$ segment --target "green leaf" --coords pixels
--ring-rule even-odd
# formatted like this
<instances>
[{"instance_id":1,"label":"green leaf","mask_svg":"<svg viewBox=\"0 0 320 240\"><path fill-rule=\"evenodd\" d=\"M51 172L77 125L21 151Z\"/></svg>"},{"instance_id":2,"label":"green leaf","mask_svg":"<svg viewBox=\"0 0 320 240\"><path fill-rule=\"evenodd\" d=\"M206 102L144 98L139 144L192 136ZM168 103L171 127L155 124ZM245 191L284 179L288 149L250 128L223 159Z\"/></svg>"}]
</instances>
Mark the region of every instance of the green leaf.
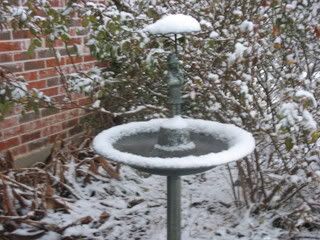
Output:
<instances>
[{"instance_id":1,"label":"green leaf","mask_svg":"<svg viewBox=\"0 0 320 240\"><path fill-rule=\"evenodd\" d=\"M311 134L311 138L310 143L315 143L320 137L320 130L318 130L316 131Z\"/></svg>"},{"instance_id":2,"label":"green leaf","mask_svg":"<svg viewBox=\"0 0 320 240\"><path fill-rule=\"evenodd\" d=\"M294 144L292 138L287 138L285 141L285 146L287 151L289 151L293 148Z\"/></svg>"},{"instance_id":3,"label":"green leaf","mask_svg":"<svg viewBox=\"0 0 320 240\"><path fill-rule=\"evenodd\" d=\"M41 47L42 43L40 39L36 38L32 38L31 41L31 42L27 51L28 54L31 55L32 55L37 47Z\"/></svg>"}]
</instances>

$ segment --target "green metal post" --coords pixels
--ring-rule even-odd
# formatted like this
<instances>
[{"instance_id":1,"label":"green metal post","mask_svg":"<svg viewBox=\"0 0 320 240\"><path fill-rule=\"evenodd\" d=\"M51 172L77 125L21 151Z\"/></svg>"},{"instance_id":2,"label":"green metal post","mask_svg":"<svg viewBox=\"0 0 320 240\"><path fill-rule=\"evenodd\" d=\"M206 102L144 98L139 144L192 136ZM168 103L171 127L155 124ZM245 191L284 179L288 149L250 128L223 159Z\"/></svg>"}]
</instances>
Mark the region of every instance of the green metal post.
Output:
<instances>
[{"instance_id":1,"label":"green metal post","mask_svg":"<svg viewBox=\"0 0 320 240\"><path fill-rule=\"evenodd\" d=\"M181 180L179 176L167 176L167 240L181 240Z\"/></svg>"},{"instance_id":2,"label":"green metal post","mask_svg":"<svg viewBox=\"0 0 320 240\"><path fill-rule=\"evenodd\" d=\"M181 240L181 178L178 176L167 176L167 240ZM184 82L183 75L181 71L179 66L179 62L177 56L177 40L175 34L176 50L176 54L170 54L168 58L168 76L169 98L169 102L172 107L171 115L173 117L181 114L181 104L183 103L181 89Z\"/></svg>"}]
</instances>

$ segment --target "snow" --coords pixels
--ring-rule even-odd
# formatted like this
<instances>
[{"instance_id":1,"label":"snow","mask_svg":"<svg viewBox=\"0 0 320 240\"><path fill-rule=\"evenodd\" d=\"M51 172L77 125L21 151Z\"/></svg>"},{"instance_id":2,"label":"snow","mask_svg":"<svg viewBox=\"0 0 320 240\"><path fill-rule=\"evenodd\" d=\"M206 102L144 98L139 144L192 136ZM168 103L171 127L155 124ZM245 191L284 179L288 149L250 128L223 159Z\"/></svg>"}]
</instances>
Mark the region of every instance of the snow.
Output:
<instances>
[{"instance_id":1,"label":"snow","mask_svg":"<svg viewBox=\"0 0 320 240\"><path fill-rule=\"evenodd\" d=\"M254 28L254 26L253 22L247 20L243 21L240 25L240 31L243 32L252 32Z\"/></svg>"},{"instance_id":2,"label":"snow","mask_svg":"<svg viewBox=\"0 0 320 240\"><path fill-rule=\"evenodd\" d=\"M220 36L219 33L215 32L217 31L212 31L209 36L211 38L216 39Z\"/></svg>"},{"instance_id":3,"label":"snow","mask_svg":"<svg viewBox=\"0 0 320 240\"><path fill-rule=\"evenodd\" d=\"M202 25L208 28L212 28L213 27L211 22L210 22L206 20L202 19L200 22L200 25Z\"/></svg>"},{"instance_id":4,"label":"snow","mask_svg":"<svg viewBox=\"0 0 320 240\"><path fill-rule=\"evenodd\" d=\"M274 41L275 44L281 44L282 42L282 41L281 37L277 37Z\"/></svg>"},{"instance_id":5,"label":"snow","mask_svg":"<svg viewBox=\"0 0 320 240\"><path fill-rule=\"evenodd\" d=\"M284 103L281 107L279 111L280 115L282 115L284 118L279 122L284 126L290 126L294 125L296 121L300 121L301 119L301 117L299 117L298 106L296 103Z\"/></svg>"},{"instance_id":6,"label":"snow","mask_svg":"<svg viewBox=\"0 0 320 240\"><path fill-rule=\"evenodd\" d=\"M81 189L84 199L75 202L70 214L57 211L49 211L48 216L41 221L50 224L57 224L61 226L66 226L76 220L89 216L93 218L93 222L79 226L69 227L59 238L57 233L50 232L43 236L40 240L56 240L73 235L75 239L115 240L124 239L139 239L166 240L166 177L151 175L146 175L123 165L121 169L121 181L110 179L106 182L94 181ZM228 173L224 165L201 174L182 177L182 240L233 240L237 239L252 240L277 240L282 231L278 229L271 226L272 216L263 216L256 218L250 216L249 209L239 209L234 206L231 188L229 187ZM102 212L108 213L111 217L104 223L99 223L99 217ZM141 203L129 208L131 201L138 201ZM95 195L91 196L93 191Z\"/></svg>"},{"instance_id":7,"label":"snow","mask_svg":"<svg viewBox=\"0 0 320 240\"><path fill-rule=\"evenodd\" d=\"M238 60L242 60L244 56L244 55L248 50L248 48L246 46L239 42L238 41L235 45L235 51L233 53L229 54L228 61L231 64L237 61Z\"/></svg>"},{"instance_id":8,"label":"snow","mask_svg":"<svg viewBox=\"0 0 320 240\"><path fill-rule=\"evenodd\" d=\"M309 111L305 110L304 110L302 114L303 116L303 120L305 125L307 129L312 130L316 130L317 128L317 124L312 115Z\"/></svg>"},{"instance_id":9,"label":"snow","mask_svg":"<svg viewBox=\"0 0 320 240\"><path fill-rule=\"evenodd\" d=\"M14 88L11 93L12 94L12 98L16 100L18 100L26 96L26 94L28 91L27 87L27 83L16 81L11 83Z\"/></svg>"},{"instance_id":10,"label":"snow","mask_svg":"<svg viewBox=\"0 0 320 240\"><path fill-rule=\"evenodd\" d=\"M296 97L299 98L304 98L309 99L312 103L314 107L317 107L317 102L313 94L310 92L303 90L298 90L295 94Z\"/></svg>"},{"instance_id":11,"label":"snow","mask_svg":"<svg viewBox=\"0 0 320 240\"><path fill-rule=\"evenodd\" d=\"M170 34L187 33L201 31L201 27L199 22L194 18L192 16L180 14L177 14L173 15L167 15L163 17L159 20L154 23L147 26L144 30L152 34Z\"/></svg>"},{"instance_id":12,"label":"snow","mask_svg":"<svg viewBox=\"0 0 320 240\"><path fill-rule=\"evenodd\" d=\"M174 169L211 167L240 159L251 153L255 147L255 142L251 134L231 124L224 124L216 122L196 119L185 119L188 125L188 130L213 136L224 141L228 141L229 147L228 149L218 153L211 153L199 156L187 156L182 158L174 157L176 158L145 157L132 154L131 153L121 152L113 147L113 144L124 137L144 132L146 133L157 132L164 122L168 121L168 119L155 119L145 122L134 122L114 127L102 132L96 136L93 142L93 147L97 153L109 159L132 166L146 168L156 168L161 169L170 168Z\"/></svg>"},{"instance_id":13,"label":"snow","mask_svg":"<svg viewBox=\"0 0 320 240\"><path fill-rule=\"evenodd\" d=\"M17 236L33 236L37 234L41 234L43 231L40 230L35 232L36 231L31 231L28 229L18 229L14 231L13 234Z\"/></svg>"},{"instance_id":14,"label":"snow","mask_svg":"<svg viewBox=\"0 0 320 240\"><path fill-rule=\"evenodd\" d=\"M100 108L101 100L96 100L92 105L93 108Z\"/></svg>"},{"instance_id":15,"label":"snow","mask_svg":"<svg viewBox=\"0 0 320 240\"><path fill-rule=\"evenodd\" d=\"M164 121L161 126L162 127L168 129L180 129L187 128L188 126L186 121L180 116L176 116L172 118L171 118L166 121Z\"/></svg>"},{"instance_id":16,"label":"snow","mask_svg":"<svg viewBox=\"0 0 320 240\"><path fill-rule=\"evenodd\" d=\"M60 240L61 238L59 234L52 232L48 232L46 235L39 238L37 239L40 240Z\"/></svg>"}]
</instances>

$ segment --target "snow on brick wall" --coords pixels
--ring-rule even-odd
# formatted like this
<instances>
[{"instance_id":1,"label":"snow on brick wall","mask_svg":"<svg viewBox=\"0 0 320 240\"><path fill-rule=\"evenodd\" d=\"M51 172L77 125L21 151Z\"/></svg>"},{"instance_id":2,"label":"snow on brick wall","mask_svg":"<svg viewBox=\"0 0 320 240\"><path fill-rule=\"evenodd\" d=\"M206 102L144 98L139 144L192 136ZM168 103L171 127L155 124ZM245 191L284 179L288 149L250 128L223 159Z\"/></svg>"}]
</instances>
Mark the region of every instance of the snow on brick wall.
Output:
<instances>
[{"instance_id":1,"label":"snow on brick wall","mask_svg":"<svg viewBox=\"0 0 320 240\"><path fill-rule=\"evenodd\" d=\"M0 122L0 151L11 150L14 156L25 154L55 141L58 136L66 139L81 135L82 129L78 125L79 121L85 114L82 110L74 109L60 112L46 109L41 109L39 113L29 112L23 115L19 112L19 107L16 107L12 114ZM64 94L64 90L61 84L59 75L55 68L58 64L53 55L47 47L44 39L41 46L31 57L26 51L30 43L31 34L27 30L14 31L5 29L0 32L0 65L5 67L18 76L22 76L28 83L30 88L37 88L52 98L56 99L63 98ZM80 56L70 59L62 43L57 42L57 47L62 57L60 63L67 72L73 72L74 68L72 62L83 69L89 69L95 65L95 59L91 57L89 51L85 46L85 31L78 31L80 26L76 18L69 32L72 37L70 45L71 48L75 43L80 51ZM52 0L52 6L58 7L62 6L63 1L59 0ZM80 97L77 101L82 104L86 103L88 99Z\"/></svg>"}]
</instances>

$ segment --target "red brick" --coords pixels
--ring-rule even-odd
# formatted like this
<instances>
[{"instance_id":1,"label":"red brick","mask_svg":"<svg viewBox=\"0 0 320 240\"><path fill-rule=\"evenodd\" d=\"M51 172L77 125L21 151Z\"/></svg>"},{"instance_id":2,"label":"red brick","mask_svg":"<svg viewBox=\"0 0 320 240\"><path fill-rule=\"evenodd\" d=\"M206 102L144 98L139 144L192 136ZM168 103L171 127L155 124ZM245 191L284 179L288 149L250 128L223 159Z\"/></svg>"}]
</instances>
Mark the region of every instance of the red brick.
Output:
<instances>
[{"instance_id":1,"label":"red brick","mask_svg":"<svg viewBox=\"0 0 320 240\"><path fill-rule=\"evenodd\" d=\"M70 28L68 32L70 36L74 36L73 37L77 35L76 29L74 28ZM72 41L68 41L70 42L67 42L67 45L73 45ZM79 44L81 43L77 43L75 44Z\"/></svg>"},{"instance_id":2,"label":"red brick","mask_svg":"<svg viewBox=\"0 0 320 240\"><path fill-rule=\"evenodd\" d=\"M52 135L48 137L50 143L54 143L57 139L66 139L67 137L67 133L65 132L59 132L61 133L57 133Z\"/></svg>"},{"instance_id":3,"label":"red brick","mask_svg":"<svg viewBox=\"0 0 320 240\"><path fill-rule=\"evenodd\" d=\"M21 114L22 108L23 107L19 105L15 105L17 106L14 106L12 110L13 112L12 116L13 114L16 115Z\"/></svg>"},{"instance_id":4,"label":"red brick","mask_svg":"<svg viewBox=\"0 0 320 240\"><path fill-rule=\"evenodd\" d=\"M61 119L59 119L59 114L57 115L53 115L44 119L43 118L43 122L42 125L45 126L49 126L57 123L61 121Z\"/></svg>"},{"instance_id":5,"label":"red brick","mask_svg":"<svg viewBox=\"0 0 320 240\"><path fill-rule=\"evenodd\" d=\"M3 139L8 139L16 136L20 134L21 132L21 127L19 126L15 126L17 127L8 128L3 130Z\"/></svg>"},{"instance_id":6,"label":"red brick","mask_svg":"<svg viewBox=\"0 0 320 240\"><path fill-rule=\"evenodd\" d=\"M61 122L67 119L68 115L67 112L63 112L60 114L55 115L56 120L57 122Z\"/></svg>"},{"instance_id":7,"label":"red brick","mask_svg":"<svg viewBox=\"0 0 320 240\"><path fill-rule=\"evenodd\" d=\"M85 55L87 56L84 56L84 62L95 61L96 60L93 56L89 55Z\"/></svg>"},{"instance_id":8,"label":"red brick","mask_svg":"<svg viewBox=\"0 0 320 240\"><path fill-rule=\"evenodd\" d=\"M28 39L32 37L33 35L27 30L16 30L18 31L13 31L12 33L13 39Z\"/></svg>"},{"instance_id":9,"label":"red brick","mask_svg":"<svg viewBox=\"0 0 320 240\"><path fill-rule=\"evenodd\" d=\"M99 62L95 63L95 66L103 68L105 67L109 67L110 66L109 62Z\"/></svg>"},{"instance_id":10,"label":"red brick","mask_svg":"<svg viewBox=\"0 0 320 240\"><path fill-rule=\"evenodd\" d=\"M76 55L77 53L77 48L74 46L69 46L68 48L64 48L59 51L62 57L63 56Z\"/></svg>"},{"instance_id":11,"label":"red brick","mask_svg":"<svg viewBox=\"0 0 320 240\"><path fill-rule=\"evenodd\" d=\"M1 66L5 68L9 71L13 73L22 72L23 70L23 64L21 63L15 63L11 62L10 64L4 64Z\"/></svg>"},{"instance_id":12,"label":"red brick","mask_svg":"<svg viewBox=\"0 0 320 240\"><path fill-rule=\"evenodd\" d=\"M53 96L58 95L58 87L52 87L54 88L50 88L42 90L43 93L48 96Z\"/></svg>"},{"instance_id":13,"label":"red brick","mask_svg":"<svg viewBox=\"0 0 320 240\"><path fill-rule=\"evenodd\" d=\"M0 52L14 51L23 50L24 50L25 46L23 42L0 42Z\"/></svg>"},{"instance_id":14,"label":"red brick","mask_svg":"<svg viewBox=\"0 0 320 240\"><path fill-rule=\"evenodd\" d=\"M30 111L32 112L28 112L21 115L19 121L21 122L19 123L24 123L32 121L38 119L40 116L39 112L38 112Z\"/></svg>"},{"instance_id":15,"label":"red brick","mask_svg":"<svg viewBox=\"0 0 320 240\"><path fill-rule=\"evenodd\" d=\"M0 151L11 148L12 147L17 146L19 143L19 138L17 137L3 141L0 142Z\"/></svg>"},{"instance_id":16,"label":"red brick","mask_svg":"<svg viewBox=\"0 0 320 240\"><path fill-rule=\"evenodd\" d=\"M56 86L60 84L60 78L58 77L53 77L55 78L51 78L47 79L47 86L49 87Z\"/></svg>"},{"instance_id":17,"label":"red brick","mask_svg":"<svg viewBox=\"0 0 320 240\"><path fill-rule=\"evenodd\" d=\"M86 64L81 64L81 67L83 71L88 71L92 69L95 65L95 63L84 63Z\"/></svg>"},{"instance_id":18,"label":"red brick","mask_svg":"<svg viewBox=\"0 0 320 240\"><path fill-rule=\"evenodd\" d=\"M19 127L21 127L21 133L25 133L39 129L44 126L43 121L43 120L39 119L41 120L38 120L24 124L23 124Z\"/></svg>"},{"instance_id":19,"label":"red brick","mask_svg":"<svg viewBox=\"0 0 320 240\"><path fill-rule=\"evenodd\" d=\"M59 95L65 95L66 91L66 90L63 86L59 86Z\"/></svg>"},{"instance_id":20,"label":"red brick","mask_svg":"<svg viewBox=\"0 0 320 240\"><path fill-rule=\"evenodd\" d=\"M73 127L77 125L78 123L78 117L77 119L73 119L66 122L63 122L62 125L63 129L65 129Z\"/></svg>"},{"instance_id":21,"label":"red brick","mask_svg":"<svg viewBox=\"0 0 320 240\"><path fill-rule=\"evenodd\" d=\"M51 67L56 67L60 65L64 65L65 63L64 57L63 59L62 57L60 61L59 61L55 59L52 59L46 60L46 65L48 68Z\"/></svg>"},{"instance_id":22,"label":"red brick","mask_svg":"<svg viewBox=\"0 0 320 240\"><path fill-rule=\"evenodd\" d=\"M38 73L39 72L36 71L32 72L24 73L20 74L25 80L30 81L37 80L38 78Z\"/></svg>"},{"instance_id":23,"label":"red brick","mask_svg":"<svg viewBox=\"0 0 320 240\"><path fill-rule=\"evenodd\" d=\"M60 124L53 125L46 128L42 129L42 131L41 135L44 137L54 134L63 130L61 122Z\"/></svg>"},{"instance_id":24,"label":"red brick","mask_svg":"<svg viewBox=\"0 0 320 240\"><path fill-rule=\"evenodd\" d=\"M33 81L28 83L29 85L28 84L29 89L35 88L40 89L42 89L46 87L47 86L46 81L47 80L41 80L39 81Z\"/></svg>"},{"instance_id":25,"label":"red brick","mask_svg":"<svg viewBox=\"0 0 320 240\"><path fill-rule=\"evenodd\" d=\"M68 116L70 116L72 118L78 117L79 115L79 109L74 109L70 111L69 110Z\"/></svg>"},{"instance_id":26,"label":"red brick","mask_svg":"<svg viewBox=\"0 0 320 240\"><path fill-rule=\"evenodd\" d=\"M22 53L18 53L14 55L14 60L17 61L21 61L26 60L35 59L35 54L29 54L26 52L20 52Z\"/></svg>"},{"instance_id":27,"label":"red brick","mask_svg":"<svg viewBox=\"0 0 320 240\"><path fill-rule=\"evenodd\" d=\"M51 77L53 77L57 75L57 71L53 68L52 69L44 70L39 71L39 78L41 79Z\"/></svg>"},{"instance_id":28,"label":"red brick","mask_svg":"<svg viewBox=\"0 0 320 240\"><path fill-rule=\"evenodd\" d=\"M4 129L12 127L16 125L18 125L19 120L17 116L13 116L15 117L10 117L5 119L1 121L0 122L0 128L1 130Z\"/></svg>"},{"instance_id":29,"label":"red brick","mask_svg":"<svg viewBox=\"0 0 320 240\"><path fill-rule=\"evenodd\" d=\"M64 43L62 40L57 40L53 43L53 47L57 48L62 47L64 47L65 44ZM51 42L47 42L46 40L45 46L47 47L51 47Z\"/></svg>"},{"instance_id":30,"label":"red brick","mask_svg":"<svg viewBox=\"0 0 320 240\"><path fill-rule=\"evenodd\" d=\"M25 65L25 69L26 71L30 70L41 69L45 67L45 62L43 61L34 61L30 62L26 62Z\"/></svg>"},{"instance_id":31,"label":"red brick","mask_svg":"<svg viewBox=\"0 0 320 240\"><path fill-rule=\"evenodd\" d=\"M34 132L22 135L21 137L21 141L22 143L29 142L36 139L40 138L41 134L41 132L39 131L35 131L37 132Z\"/></svg>"},{"instance_id":32,"label":"red brick","mask_svg":"<svg viewBox=\"0 0 320 240\"><path fill-rule=\"evenodd\" d=\"M82 39L81 37L79 38L72 38L66 42L68 46L69 45L81 45L82 43ZM72 33L72 35L76 35L76 31L74 28L74 33Z\"/></svg>"},{"instance_id":33,"label":"red brick","mask_svg":"<svg viewBox=\"0 0 320 240\"><path fill-rule=\"evenodd\" d=\"M44 117L52 116L53 115L59 113L59 110L55 108L45 108L41 110L41 116Z\"/></svg>"},{"instance_id":34,"label":"red brick","mask_svg":"<svg viewBox=\"0 0 320 240\"><path fill-rule=\"evenodd\" d=\"M55 56L53 51L50 49L47 49L43 50L39 50L37 53L38 58L51 58Z\"/></svg>"},{"instance_id":35,"label":"red brick","mask_svg":"<svg viewBox=\"0 0 320 240\"><path fill-rule=\"evenodd\" d=\"M50 2L52 7L63 7L63 4L61 0L51 0Z\"/></svg>"},{"instance_id":36,"label":"red brick","mask_svg":"<svg viewBox=\"0 0 320 240\"><path fill-rule=\"evenodd\" d=\"M58 104L66 104L64 102L65 96L61 95L56 95L58 96L52 96L51 99L52 101Z\"/></svg>"},{"instance_id":37,"label":"red brick","mask_svg":"<svg viewBox=\"0 0 320 240\"><path fill-rule=\"evenodd\" d=\"M13 61L13 58L11 54L0 54L0 62L3 63L9 62Z\"/></svg>"},{"instance_id":38,"label":"red brick","mask_svg":"<svg viewBox=\"0 0 320 240\"><path fill-rule=\"evenodd\" d=\"M75 64L80 63L84 60L83 59L82 57L69 57L66 59L66 63L67 65L70 64Z\"/></svg>"},{"instance_id":39,"label":"red brick","mask_svg":"<svg viewBox=\"0 0 320 240\"><path fill-rule=\"evenodd\" d=\"M86 105L91 103L91 100L88 98L81 98L83 99L79 99L78 102L79 105L82 106Z\"/></svg>"},{"instance_id":40,"label":"red brick","mask_svg":"<svg viewBox=\"0 0 320 240\"><path fill-rule=\"evenodd\" d=\"M11 35L9 31L0 31L0 40L10 40L11 39Z\"/></svg>"},{"instance_id":41,"label":"red brick","mask_svg":"<svg viewBox=\"0 0 320 240\"><path fill-rule=\"evenodd\" d=\"M27 153L28 149L26 145L20 145L22 146L18 146L11 149L11 154L12 152L13 156L16 156L21 155Z\"/></svg>"}]
</instances>

